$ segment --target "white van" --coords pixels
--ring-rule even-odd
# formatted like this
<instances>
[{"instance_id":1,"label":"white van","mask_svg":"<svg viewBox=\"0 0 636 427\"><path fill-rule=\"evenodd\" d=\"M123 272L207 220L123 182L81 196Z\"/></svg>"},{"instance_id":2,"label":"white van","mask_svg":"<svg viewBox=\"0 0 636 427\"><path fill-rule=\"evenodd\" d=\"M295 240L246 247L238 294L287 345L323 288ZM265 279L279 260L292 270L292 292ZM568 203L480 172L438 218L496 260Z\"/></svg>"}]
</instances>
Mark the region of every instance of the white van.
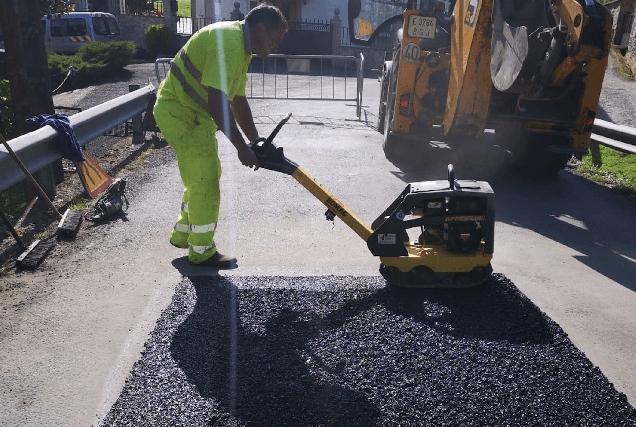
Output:
<instances>
[{"instance_id":1,"label":"white van","mask_svg":"<svg viewBox=\"0 0 636 427\"><path fill-rule=\"evenodd\" d=\"M44 16L42 20L45 30L45 41L47 50L58 53L74 53L78 51L80 47L88 42L93 41L109 42L111 41L122 40L121 31L117 20L114 15L109 13L97 12L72 12L59 15Z\"/></svg>"}]
</instances>

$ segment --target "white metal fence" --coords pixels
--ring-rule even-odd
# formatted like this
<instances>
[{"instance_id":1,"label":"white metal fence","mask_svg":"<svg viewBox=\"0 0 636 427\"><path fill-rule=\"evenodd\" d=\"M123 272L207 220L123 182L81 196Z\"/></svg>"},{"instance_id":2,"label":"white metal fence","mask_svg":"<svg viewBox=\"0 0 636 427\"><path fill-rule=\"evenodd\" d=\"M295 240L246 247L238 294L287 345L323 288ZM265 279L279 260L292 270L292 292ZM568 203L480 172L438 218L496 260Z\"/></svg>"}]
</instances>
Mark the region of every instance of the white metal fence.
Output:
<instances>
[{"instance_id":1,"label":"white metal fence","mask_svg":"<svg viewBox=\"0 0 636 427\"><path fill-rule=\"evenodd\" d=\"M265 59L257 57L253 59L248 70L248 80L246 88L246 96L250 98L277 99L356 101L356 116L360 120L362 103L363 83L364 57L361 53L359 58L352 56L322 55L292 55L272 54ZM172 58L160 58L155 61L156 80L160 83L168 72Z\"/></svg>"}]
</instances>

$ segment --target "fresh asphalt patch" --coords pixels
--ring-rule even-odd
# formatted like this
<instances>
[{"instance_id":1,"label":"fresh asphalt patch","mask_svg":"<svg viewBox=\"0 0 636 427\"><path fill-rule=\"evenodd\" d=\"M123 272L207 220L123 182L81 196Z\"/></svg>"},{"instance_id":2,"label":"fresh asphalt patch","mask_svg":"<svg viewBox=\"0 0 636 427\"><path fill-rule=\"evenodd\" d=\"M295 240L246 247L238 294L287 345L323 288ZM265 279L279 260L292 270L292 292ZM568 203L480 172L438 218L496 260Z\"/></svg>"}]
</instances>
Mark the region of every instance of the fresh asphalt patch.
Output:
<instances>
[{"instance_id":1,"label":"fresh asphalt patch","mask_svg":"<svg viewBox=\"0 0 636 427\"><path fill-rule=\"evenodd\" d=\"M541 311L505 277L496 273L488 283L468 290L416 290L387 288L380 277L260 277L210 276L185 278L177 287L173 300L159 319L115 404L100 425L107 426L204 426L370 426L374 425L491 426L636 426L636 411L599 370L574 346L562 329Z\"/></svg>"}]
</instances>

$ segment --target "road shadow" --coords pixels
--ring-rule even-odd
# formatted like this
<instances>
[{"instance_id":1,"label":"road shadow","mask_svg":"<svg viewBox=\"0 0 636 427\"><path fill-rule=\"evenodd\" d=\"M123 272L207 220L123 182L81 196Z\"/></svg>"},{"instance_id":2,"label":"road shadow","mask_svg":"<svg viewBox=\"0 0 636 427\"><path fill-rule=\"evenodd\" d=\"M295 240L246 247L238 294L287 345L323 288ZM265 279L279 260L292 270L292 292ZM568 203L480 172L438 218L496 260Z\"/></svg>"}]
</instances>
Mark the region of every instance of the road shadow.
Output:
<instances>
[{"instance_id":1,"label":"road shadow","mask_svg":"<svg viewBox=\"0 0 636 427\"><path fill-rule=\"evenodd\" d=\"M462 138L446 137L434 134L423 141L416 139L404 139L399 141L401 155L389 156L388 160L397 168L393 173L405 182L413 182L433 180L443 180L447 178L447 168L450 163L454 166L456 179L480 180L489 182L507 174L512 170L513 164L512 154L503 147L498 145L493 133L489 131L483 134L478 138Z\"/></svg>"},{"instance_id":2,"label":"road shadow","mask_svg":"<svg viewBox=\"0 0 636 427\"><path fill-rule=\"evenodd\" d=\"M530 180L518 175L512 174L504 181L498 181L493 184L497 202L496 214L497 220L512 225L529 229L578 252L574 257L584 265L635 292L636 290L636 205L611 190L572 173L561 171L554 179L546 180L536 179Z\"/></svg>"},{"instance_id":3,"label":"road shadow","mask_svg":"<svg viewBox=\"0 0 636 427\"><path fill-rule=\"evenodd\" d=\"M438 341L443 341L447 351L463 348L466 342L479 342L502 349L524 346L552 346L555 334L547 318L505 278L498 276L481 287L465 290L420 290L377 287L351 293L335 287L322 291L268 287L277 281L308 282L312 278L250 278L251 285L246 288L244 278L206 277L190 277L196 296L196 303L192 312L176 331L170 347L172 356L191 383L195 384L202 397L218 401L233 416L248 424L261 425L303 425L311 419L311 425L356 426L378 425L382 405L373 398L374 390L399 389L402 376L393 377L382 370L382 366L403 366L413 355L418 354L410 369L429 369L432 363L445 373L454 362L440 354ZM370 383L371 390L348 383L345 365L363 364L355 372ZM339 340L334 349L340 360L331 365L316 342L328 343L332 340ZM444 383L426 382L419 393L443 393ZM418 399L416 394L404 396L404 402L390 402L400 407ZM372 338L366 335L370 329L376 332Z\"/></svg>"},{"instance_id":4,"label":"road shadow","mask_svg":"<svg viewBox=\"0 0 636 427\"><path fill-rule=\"evenodd\" d=\"M586 266L631 290L636 290L636 205L611 190L574 173L564 170L551 177L530 176L515 171L510 154L497 146L493 135L484 134L473 146L464 145L461 149L452 149L444 146L443 141L439 147L414 147L409 156L392 162L397 168L393 173L406 183L427 180L446 179L446 164L451 163L455 166L455 178L483 180L489 182L495 192L496 202L496 221L528 229L579 252L573 256Z\"/></svg>"},{"instance_id":5,"label":"road shadow","mask_svg":"<svg viewBox=\"0 0 636 427\"><path fill-rule=\"evenodd\" d=\"M298 323L299 312L283 308L277 311L264 325L265 333L261 334L244 328L239 318L250 313L240 313L238 290L231 280L221 277L212 278L192 277L191 281L196 291L197 301L193 311L178 329L172 342L171 349L172 355L191 382L196 385L202 397L218 400L232 415L247 423L255 423L259 425L299 425L304 420L312 419L316 425L354 425L365 426L374 425L378 415L372 405L361 395L352 390L317 382L312 377L298 351L319 329L315 322ZM361 419L352 420L346 411L347 405L354 405L359 413L367 414Z\"/></svg>"},{"instance_id":6,"label":"road shadow","mask_svg":"<svg viewBox=\"0 0 636 427\"><path fill-rule=\"evenodd\" d=\"M606 111L603 107L599 106L597 109L596 116L597 119L613 122L613 121Z\"/></svg>"}]
</instances>

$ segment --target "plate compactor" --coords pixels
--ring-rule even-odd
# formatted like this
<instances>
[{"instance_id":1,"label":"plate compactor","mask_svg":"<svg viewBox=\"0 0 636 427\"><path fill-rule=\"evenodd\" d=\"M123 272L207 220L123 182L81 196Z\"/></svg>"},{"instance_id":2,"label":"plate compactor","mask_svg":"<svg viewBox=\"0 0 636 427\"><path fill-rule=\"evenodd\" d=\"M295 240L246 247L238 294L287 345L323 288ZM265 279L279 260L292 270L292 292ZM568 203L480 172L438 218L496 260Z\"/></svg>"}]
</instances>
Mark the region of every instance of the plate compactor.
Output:
<instances>
[{"instance_id":1,"label":"plate compactor","mask_svg":"<svg viewBox=\"0 0 636 427\"><path fill-rule=\"evenodd\" d=\"M364 240L372 254L380 257L380 272L389 285L401 287L442 288L459 288L476 286L487 280L492 273L491 261L494 247L494 225L495 221L494 192L487 182L455 179L453 166L449 164L447 180L426 181L410 183L388 208L369 227L359 219L342 203L322 186L301 167L285 157L282 147L277 147L272 141L281 128L292 117L289 112L267 139L257 141L250 146L256 155L262 168L290 175L327 207L326 218L331 221L337 216ZM410 240L409 231L419 238Z\"/></svg>"}]
</instances>

